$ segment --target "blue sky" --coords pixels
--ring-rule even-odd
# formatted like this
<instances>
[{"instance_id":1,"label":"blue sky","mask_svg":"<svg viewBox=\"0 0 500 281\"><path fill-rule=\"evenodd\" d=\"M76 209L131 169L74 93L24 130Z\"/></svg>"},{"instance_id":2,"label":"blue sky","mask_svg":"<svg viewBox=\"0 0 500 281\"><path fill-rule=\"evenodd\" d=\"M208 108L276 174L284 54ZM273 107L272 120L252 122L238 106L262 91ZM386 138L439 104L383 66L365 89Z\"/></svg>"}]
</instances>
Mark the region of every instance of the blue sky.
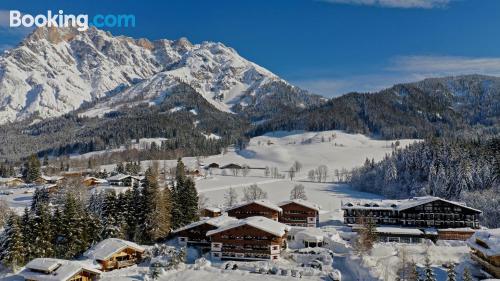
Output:
<instances>
[{"instance_id":1,"label":"blue sky","mask_svg":"<svg viewBox=\"0 0 500 281\"><path fill-rule=\"evenodd\" d=\"M426 77L474 73L500 75L500 1L496 0L263 0L245 1L241 0L197 1L184 0L174 1L104 1L84 0L78 1L20 1L2 0L0 4L0 48L4 49L15 44L26 34L25 30L8 28L8 11L13 9L32 14L45 13L49 9L54 10L63 9L65 13L109 14L136 14L136 28L111 29L111 33L153 39L186 37L195 44L204 41L219 41L234 48L243 56L265 67L289 81L308 90L328 96L338 95L350 91L374 91L398 82L414 81Z\"/></svg>"}]
</instances>

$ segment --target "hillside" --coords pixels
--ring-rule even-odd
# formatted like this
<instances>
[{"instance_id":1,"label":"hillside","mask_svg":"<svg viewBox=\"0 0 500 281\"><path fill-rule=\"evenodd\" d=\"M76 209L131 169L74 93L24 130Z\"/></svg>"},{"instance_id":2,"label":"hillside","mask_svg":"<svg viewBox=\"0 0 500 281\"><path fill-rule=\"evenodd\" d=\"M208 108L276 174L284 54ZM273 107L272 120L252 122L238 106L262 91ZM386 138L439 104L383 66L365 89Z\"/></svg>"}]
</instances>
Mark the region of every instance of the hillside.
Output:
<instances>
[{"instance_id":1,"label":"hillside","mask_svg":"<svg viewBox=\"0 0 500 281\"><path fill-rule=\"evenodd\" d=\"M330 100L324 105L309 108L293 116L281 115L257 127L253 132L256 135L275 130L290 130L299 129L315 131L334 129L345 130L349 132L367 134L388 139L409 137L414 138L420 138L433 136L472 135L483 133L492 135L499 132L500 108L500 78L476 75L427 79L416 83L400 84L376 93L350 93Z\"/></svg>"}]
</instances>

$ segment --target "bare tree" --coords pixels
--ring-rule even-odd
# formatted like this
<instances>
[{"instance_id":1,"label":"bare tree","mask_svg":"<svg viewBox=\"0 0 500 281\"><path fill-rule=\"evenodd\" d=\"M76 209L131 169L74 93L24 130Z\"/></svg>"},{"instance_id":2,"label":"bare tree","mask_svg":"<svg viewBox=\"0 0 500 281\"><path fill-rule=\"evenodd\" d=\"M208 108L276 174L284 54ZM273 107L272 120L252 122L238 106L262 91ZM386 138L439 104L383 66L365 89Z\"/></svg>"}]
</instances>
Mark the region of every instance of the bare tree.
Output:
<instances>
[{"instance_id":1,"label":"bare tree","mask_svg":"<svg viewBox=\"0 0 500 281\"><path fill-rule=\"evenodd\" d=\"M299 161L295 161L293 165L293 168L294 166L296 172L300 172L303 166Z\"/></svg>"},{"instance_id":2,"label":"bare tree","mask_svg":"<svg viewBox=\"0 0 500 281\"><path fill-rule=\"evenodd\" d=\"M227 207L231 207L237 204L238 200L238 195L235 189L231 187L226 191L226 192L224 196L224 205Z\"/></svg>"},{"instance_id":3,"label":"bare tree","mask_svg":"<svg viewBox=\"0 0 500 281\"><path fill-rule=\"evenodd\" d=\"M209 199L203 194L198 194L198 209L200 213L201 214L203 210L207 207L209 203Z\"/></svg>"},{"instance_id":4,"label":"bare tree","mask_svg":"<svg viewBox=\"0 0 500 281\"><path fill-rule=\"evenodd\" d=\"M254 184L250 186L243 189L244 196L243 200L247 202L254 201L252 200L266 199L268 194L255 184Z\"/></svg>"},{"instance_id":5,"label":"bare tree","mask_svg":"<svg viewBox=\"0 0 500 281\"><path fill-rule=\"evenodd\" d=\"M264 172L265 177L269 177L271 172L270 168L267 166L266 165Z\"/></svg>"},{"instance_id":6,"label":"bare tree","mask_svg":"<svg viewBox=\"0 0 500 281\"><path fill-rule=\"evenodd\" d=\"M299 185L295 185L291 191L290 195L290 199L292 200L297 199L307 200L307 197L305 191L305 187L301 184L297 184Z\"/></svg>"},{"instance_id":7,"label":"bare tree","mask_svg":"<svg viewBox=\"0 0 500 281\"><path fill-rule=\"evenodd\" d=\"M249 173L250 171L250 167L247 165L243 165L242 169L242 173L245 178Z\"/></svg>"},{"instance_id":8,"label":"bare tree","mask_svg":"<svg viewBox=\"0 0 500 281\"><path fill-rule=\"evenodd\" d=\"M239 175L240 169L238 168L231 168L231 173L232 171L233 176L237 176Z\"/></svg>"},{"instance_id":9,"label":"bare tree","mask_svg":"<svg viewBox=\"0 0 500 281\"><path fill-rule=\"evenodd\" d=\"M308 173L308 179L311 181L316 181L316 173L314 169L312 171L311 169Z\"/></svg>"},{"instance_id":10,"label":"bare tree","mask_svg":"<svg viewBox=\"0 0 500 281\"><path fill-rule=\"evenodd\" d=\"M317 169L318 178L318 182L325 182L327 178L328 174L328 170L327 166L323 165L320 165Z\"/></svg>"},{"instance_id":11,"label":"bare tree","mask_svg":"<svg viewBox=\"0 0 500 281\"><path fill-rule=\"evenodd\" d=\"M288 173L291 181L292 179L293 181L294 176L295 178L296 171L294 167L293 166L289 169Z\"/></svg>"},{"instance_id":12,"label":"bare tree","mask_svg":"<svg viewBox=\"0 0 500 281\"><path fill-rule=\"evenodd\" d=\"M334 175L337 179L338 182L342 181L341 180L341 175L339 170L337 169L334 170Z\"/></svg>"}]
</instances>

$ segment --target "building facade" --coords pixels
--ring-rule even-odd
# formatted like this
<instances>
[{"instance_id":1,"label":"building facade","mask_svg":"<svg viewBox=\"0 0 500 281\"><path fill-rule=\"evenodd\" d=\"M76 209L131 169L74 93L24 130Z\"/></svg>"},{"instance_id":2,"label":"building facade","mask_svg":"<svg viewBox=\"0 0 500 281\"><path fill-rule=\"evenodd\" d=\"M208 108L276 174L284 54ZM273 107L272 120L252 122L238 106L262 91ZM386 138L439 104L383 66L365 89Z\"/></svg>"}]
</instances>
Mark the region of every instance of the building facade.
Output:
<instances>
[{"instance_id":1,"label":"building facade","mask_svg":"<svg viewBox=\"0 0 500 281\"><path fill-rule=\"evenodd\" d=\"M311 203L304 200L296 199L279 203L278 206L283 210L279 217L279 221L283 223L291 226L312 227L317 227L319 222L319 206Z\"/></svg>"},{"instance_id":2,"label":"building facade","mask_svg":"<svg viewBox=\"0 0 500 281\"><path fill-rule=\"evenodd\" d=\"M348 202L342 205L342 209L344 212L344 223L353 226L361 224L363 220L369 220L377 225L388 226L398 226L402 228L411 228L425 230L422 238L461 240L466 240L480 227L479 222L479 218L481 211L467 206L461 203L447 200L441 198L428 196L426 197L417 197L405 200L388 200L360 202Z\"/></svg>"},{"instance_id":3,"label":"building facade","mask_svg":"<svg viewBox=\"0 0 500 281\"><path fill-rule=\"evenodd\" d=\"M214 230L207 232L207 236L211 238L211 256L215 259L262 260L275 260L279 259L280 254L286 245L286 237L290 227L286 225L264 217L250 217L248 218L239 220Z\"/></svg>"},{"instance_id":4,"label":"building facade","mask_svg":"<svg viewBox=\"0 0 500 281\"><path fill-rule=\"evenodd\" d=\"M181 228L177 229L172 232L177 238L179 245L183 246L190 245L194 245L202 247L210 247L210 237L207 236L207 232L214 230L228 223L232 222L237 221L237 219L224 215L218 217L205 219L195 222Z\"/></svg>"},{"instance_id":5,"label":"building facade","mask_svg":"<svg viewBox=\"0 0 500 281\"><path fill-rule=\"evenodd\" d=\"M257 200L248 202L231 207L226 210L227 214L232 217L239 218L237 219L242 219L255 216L260 216L268 218L273 220L278 221L280 215L282 211L280 207L266 200Z\"/></svg>"}]
</instances>

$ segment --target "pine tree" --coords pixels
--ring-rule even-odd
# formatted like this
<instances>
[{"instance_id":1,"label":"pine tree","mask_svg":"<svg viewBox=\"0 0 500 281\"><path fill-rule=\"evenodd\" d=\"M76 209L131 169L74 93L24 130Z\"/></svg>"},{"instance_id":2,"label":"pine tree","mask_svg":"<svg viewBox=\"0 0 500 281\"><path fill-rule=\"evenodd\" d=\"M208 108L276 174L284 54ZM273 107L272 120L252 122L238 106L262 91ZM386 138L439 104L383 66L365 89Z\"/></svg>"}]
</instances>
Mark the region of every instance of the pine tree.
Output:
<instances>
[{"instance_id":1,"label":"pine tree","mask_svg":"<svg viewBox=\"0 0 500 281\"><path fill-rule=\"evenodd\" d=\"M38 206L33 220L31 232L34 239L31 242L32 251L31 252L33 258L46 257L54 257L53 238L53 231L51 221L52 219L48 204L45 203Z\"/></svg>"},{"instance_id":2,"label":"pine tree","mask_svg":"<svg viewBox=\"0 0 500 281\"><path fill-rule=\"evenodd\" d=\"M62 214L62 222L64 227L62 231L62 244L64 252L62 258L71 259L75 257L84 251L87 247L87 241L85 241L83 236L84 228L81 226L84 226L83 217L83 211L77 200L71 192L68 192L64 203Z\"/></svg>"},{"instance_id":3,"label":"pine tree","mask_svg":"<svg viewBox=\"0 0 500 281\"><path fill-rule=\"evenodd\" d=\"M30 211L33 213L37 213L38 211L39 206L42 205L48 204L50 200L48 191L46 189L42 188L36 188L33 194L32 198L31 207Z\"/></svg>"},{"instance_id":4,"label":"pine tree","mask_svg":"<svg viewBox=\"0 0 500 281\"><path fill-rule=\"evenodd\" d=\"M465 267L463 273L463 281L473 281L473 279L469 269L467 268L469 267Z\"/></svg>"},{"instance_id":5,"label":"pine tree","mask_svg":"<svg viewBox=\"0 0 500 281\"><path fill-rule=\"evenodd\" d=\"M33 254L34 251L32 243L31 243L34 239L33 224L32 214L31 213L27 207L25 207L23 215L21 218L21 224L20 226L22 234L24 246L24 257L26 261L30 260L34 257Z\"/></svg>"},{"instance_id":6,"label":"pine tree","mask_svg":"<svg viewBox=\"0 0 500 281\"><path fill-rule=\"evenodd\" d=\"M454 263L450 263L448 264L447 275L447 281L455 281L457 280L456 278L455 265Z\"/></svg>"},{"instance_id":7,"label":"pine tree","mask_svg":"<svg viewBox=\"0 0 500 281\"><path fill-rule=\"evenodd\" d=\"M0 248L0 259L3 264L9 267L14 271L16 271L18 267L23 265L25 262L25 246L21 228L20 226L19 217L13 213L8 217L6 224L4 232L3 237L1 241Z\"/></svg>"},{"instance_id":8,"label":"pine tree","mask_svg":"<svg viewBox=\"0 0 500 281\"><path fill-rule=\"evenodd\" d=\"M412 260L410 267L411 267L410 272L408 279L410 281L420 281L420 276L418 271L417 264L413 261Z\"/></svg>"},{"instance_id":9,"label":"pine tree","mask_svg":"<svg viewBox=\"0 0 500 281\"><path fill-rule=\"evenodd\" d=\"M25 169L23 175L26 181L26 182L31 183L35 181L41 174L40 169L41 165L39 160L38 157L34 154L32 154L29 158L27 162L25 164Z\"/></svg>"},{"instance_id":10,"label":"pine tree","mask_svg":"<svg viewBox=\"0 0 500 281\"><path fill-rule=\"evenodd\" d=\"M53 238L52 242L54 250L54 253L55 257L59 258L63 258L65 253L65 251L63 241L63 233L65 226L64 227L63 216L61 210L57 206L54 211L51 226L53 233Z\"/></svg>"},{"instance_id":11,"label":"pine tree","mask_svg":"<svg viewBox=\"0 0 500 281\"><path fill-rule=\"evenodd\" d=\"M198 195L193 178L187 178L184 189L181 196L183 204L183 210L184 218L183 225L186 225L199 219L198 204Z\"/></svg>"},{"instance_id":12,"label":"pine tree","mask_svg":"<svg viewBox=\"0 0 500 281\"><path fill-rule=\"evenodd\" d=\"M140 236L140 230L139 225L142 225L144 223L144 219L142 205L142 201L143 203L141 192L137 185L132 188L132 191L127 192L126 195L127 202L124 208L127 210L125 218L126 224L126 236L128 240L134 241L138 241Z\"/></svg>"},{"instance_id":13,"label":"pine tree","mask_svg":"<svg viewBox=\"0 0 500 281\"><path fill-rule=\"evenodd\" d=\"M170 230L170 218L168 206L159 189L157 178L157 172L150 168L146 172L146 177L142 192L143 206L145 214L144 224L141 228L143 229L142 241L145 243L150 243L155 242L165 237Z\"/></svg>"},{"instance_id":14,"label":"pine tree","mask_svg":"<svg viewBox=\"0 0 500 281\"><path fill-rule=\"evenodd\" d=\"M424 277L423 281L437 281L436 276L431 265L429 256L426 256L425 262L424 273Z\"/></svg>"},{"instance_id":15,"label":"pine tree","mask_svg":"<svg viewBox=\"0 0 500 281\"><path fill-rule=\"evenodd\" d=\"M186 221L183 211L183 204L184 204L182 196L183 191L185 187L185 183L186 179L185 174L185 168L183 163L180 158L177 163L176 172L176 180L175 185L172 192L172 228L176 229L184 225L184 221Z\"/></svg>"}]
</instances>

